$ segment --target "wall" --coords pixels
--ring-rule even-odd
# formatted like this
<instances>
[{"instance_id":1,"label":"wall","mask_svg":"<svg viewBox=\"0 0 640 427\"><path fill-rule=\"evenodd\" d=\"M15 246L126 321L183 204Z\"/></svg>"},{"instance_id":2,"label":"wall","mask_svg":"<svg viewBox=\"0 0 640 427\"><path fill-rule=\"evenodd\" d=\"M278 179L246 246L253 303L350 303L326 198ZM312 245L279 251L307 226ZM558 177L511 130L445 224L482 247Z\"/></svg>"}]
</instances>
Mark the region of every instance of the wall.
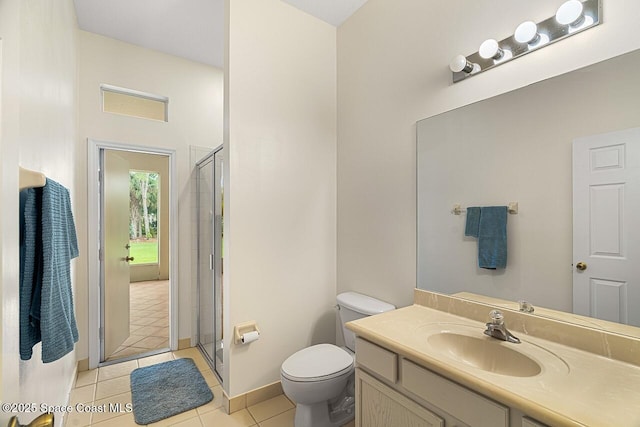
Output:
<instances>
[{"instance_id":1,"label":"wall","mask_svg":"<svg viewBox=\"0 0 640 427\"><path fill-rule=\"evenodd\" d=\"M35 345L32 359L20 362L18 352L18 282L19 266L18 243L18 164L39 171L69 188L76 221L79 213L80 191L75 185L76 176L77 100L76 16L72 0L2 0L0 4L0 37L2 41L2 94L0 128L0 171L0 197L2 204L0 239L2 262L0 269L2 326L1 342L2 401L58 405L66 404L74 376L76 359L74 351L56 362L44 365L41 361L41 344ZM0 425L6 425L11 413L0 412ZM27 423L33 416L24 413L19 415L20 423ZM74 277L79 261L72 262L72 277ZM56 425L62 425L62 414L56 414ZM73 286L76 292L81 283L76 279Z\"/></svg>"},{"instance_id":2,"label":"wall","mask_svg":"<svg viewBox=\"0 0 640 427\"><path fill-rule=\"evenodd\" d=\"M225 340L225 362L229 378L224 378L227 395L234 396L279 380L280 365L292 353L311 344L334 341L336 213L336 29L278 0L226 0L228 41L225 64L226 110L225 119L228 133L225 137L225 246L224 250ZM250 320L256 320L262 332L260 340L242 347L231 343L233 325Z\"/></svg>"},{"instance_id":3,"label":"wall","mask_svg":"<svg viewBox=\"0 0 640 427\"><path fill-rule=\"evenodd\" d=\"M195 304L195 278L191 275L192 227L191 199L192 195L191 181L190 144L215 147L220 144L222 137L222 125L223 81L222 70L79 30L79 90L80 122L77 149L78 190L84 197L79 198L78 225L82 235L89 232L86 221L87 209L86 203L87 181L86 174L87 138L176 150L178 197L178 240L179 339L191 338ZM169 122L161 122L101 112L100 84L104 83L169 97ZM78 315L82 338L78 345L78 359L88 358L88 314L86 308L88 290L84 287L78 290ZM86 257L82 267L78 272L80 283L87 283ZM87 253L87 238L80 238L81 253Z\"/></svg>"},{"instance_id":4,"label":"wall","mask_svg":"<svg viewBox=\"0 0 640 427\"><path fill-rule=\"evenodd\" d=\"M519 23L528 19L539 21L551 16L562 2L547 0L534 2L503 0L428 2L416 0L370 0L338 29L338 259L337 267L338 291L353 290L364 292L398 305L410 305L416 280L416 168L415 121L615 56L639 48L640 39L628 36L627 28L632 28L640 10L640 3L628 1L604 1L604 23L595 28L457 84L452 84L448 64L453 55L473 53L482 41L490 37L501 39L512 33Z\"/></svg>"}]
</instances>

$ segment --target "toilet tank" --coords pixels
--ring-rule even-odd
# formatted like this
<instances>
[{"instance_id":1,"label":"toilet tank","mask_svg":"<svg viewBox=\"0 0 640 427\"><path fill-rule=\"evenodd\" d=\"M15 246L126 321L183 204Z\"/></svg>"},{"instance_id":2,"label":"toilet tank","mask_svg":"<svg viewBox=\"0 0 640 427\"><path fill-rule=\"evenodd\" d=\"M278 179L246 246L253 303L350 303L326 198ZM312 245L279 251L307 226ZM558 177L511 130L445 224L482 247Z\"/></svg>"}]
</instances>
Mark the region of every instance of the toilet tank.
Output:
<instances>
[{"instance_id":1,"label":"toilet tank","mask_svg":"<svg viewBox=\"0 0 640 427\"><path fill-rule=\"evenodd\" d=\"M355 352L355 334L344 326L347 322L369 316L393 310L397 307L390 304L368 296L354 292L346 292L338 295L337 300L339 308L339 313L346 347Z\"/></svg>"}]
</instances>

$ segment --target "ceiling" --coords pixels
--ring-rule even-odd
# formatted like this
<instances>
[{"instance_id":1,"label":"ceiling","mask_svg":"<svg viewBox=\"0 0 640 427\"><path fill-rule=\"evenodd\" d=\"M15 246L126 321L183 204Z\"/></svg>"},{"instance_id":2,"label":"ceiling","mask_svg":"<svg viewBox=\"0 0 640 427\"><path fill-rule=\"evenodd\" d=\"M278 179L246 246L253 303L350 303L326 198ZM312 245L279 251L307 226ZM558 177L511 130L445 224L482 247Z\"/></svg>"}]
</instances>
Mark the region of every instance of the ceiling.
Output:
<instances>
[{"instance_id":1,"label":"ceiling","mask_svg":"<svg viewBox=\"0 0 640 427\"><path fill-rule=\"evenodd\" d=\"M126 42L217 67L223 69L224 39L224 0L74 0L79 27L83 30L95 33ZM336 27L341 24L368 0L281 0Z\"/></svg>"}]
</instances>

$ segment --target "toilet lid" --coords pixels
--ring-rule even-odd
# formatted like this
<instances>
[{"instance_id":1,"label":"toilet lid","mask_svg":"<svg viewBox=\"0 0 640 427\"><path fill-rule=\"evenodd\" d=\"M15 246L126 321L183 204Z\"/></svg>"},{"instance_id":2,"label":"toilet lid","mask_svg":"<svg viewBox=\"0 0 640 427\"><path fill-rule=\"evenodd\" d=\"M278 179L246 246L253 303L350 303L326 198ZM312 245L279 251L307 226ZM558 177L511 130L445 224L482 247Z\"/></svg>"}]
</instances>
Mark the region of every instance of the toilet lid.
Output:
<instances>
[{"instance_id":1,"label":"toilet lid","mask_svg":"<svg viewBox=\"0 0 640 427\"><path fill-rule=\"evenodd\" d=\"M331 344L319 344L300 350L285 360L282 365L281 372L283 376L293 381L303 382L334 378L348 373L352 370L354 362L352 355L341 348Z\"/></svg>"}]
</instances>

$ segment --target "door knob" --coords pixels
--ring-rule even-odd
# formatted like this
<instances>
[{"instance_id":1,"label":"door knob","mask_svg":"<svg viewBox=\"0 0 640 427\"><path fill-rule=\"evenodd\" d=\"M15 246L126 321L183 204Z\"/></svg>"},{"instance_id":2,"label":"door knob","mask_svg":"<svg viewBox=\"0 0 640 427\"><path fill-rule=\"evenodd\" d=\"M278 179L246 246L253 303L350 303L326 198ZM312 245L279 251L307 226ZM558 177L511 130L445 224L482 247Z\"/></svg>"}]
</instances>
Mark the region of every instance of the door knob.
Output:
<instances>
[{"instance_id":1,"label":"door knob","mask_svg":"<svg viewBox=\"0 0 640 427\"><path fill-rule=\"evenodd\" d=\"M127 255L124 259L124 261L129 262L134 260L134 257L128 256Z\"/></svg>"},{"instance_id":2,"label":"door knob","mask_svg":"<svg viewBox=\"0 0 640 427\"><path fill-rule=\"evenodd\" d=\"M587 269L587 264L583 262L579 262L576 264L576 268L581 271L583 271Z\"/></svg>"}]
</instances>

